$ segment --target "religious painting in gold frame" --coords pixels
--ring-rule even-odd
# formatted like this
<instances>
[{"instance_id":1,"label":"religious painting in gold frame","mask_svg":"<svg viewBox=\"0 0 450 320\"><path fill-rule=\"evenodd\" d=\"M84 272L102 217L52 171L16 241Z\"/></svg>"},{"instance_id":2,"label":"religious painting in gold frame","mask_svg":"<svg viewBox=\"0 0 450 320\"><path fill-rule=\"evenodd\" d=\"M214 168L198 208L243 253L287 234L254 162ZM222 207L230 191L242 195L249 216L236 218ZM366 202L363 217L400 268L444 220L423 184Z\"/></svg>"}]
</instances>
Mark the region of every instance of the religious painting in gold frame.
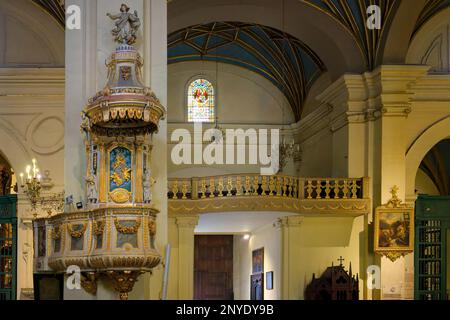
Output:
<instances>
[{"instance_id":1,"label":"religious painting in gold frame","mask_svg":"<svg viewBox=\"0 0 450 320\"><path fill-rule=\"evenodd\" d=\"M410 207L405 204L401 204L401 200L398 198L396 193L398 189L394 186L391 192L393 196L385 205L377 207L375 211L374 242L374 251L394 261L400 257L414 251L414 208Z\"/></svg>"},{"instance_id":2,"label":"religious painting in gold frame","mask_svg":"<svg viewBox=\"0 0 450 320\"><path fill-rule=\"evenodd\" d=\"M134 158L133 150L126 145L114 144L108 149L108 157L109 161L108 166L108 182L109 198L114 202L120 204L130 202L132 197L133 183L133 170L132 170Z\"/></svg>"}]
</instances>

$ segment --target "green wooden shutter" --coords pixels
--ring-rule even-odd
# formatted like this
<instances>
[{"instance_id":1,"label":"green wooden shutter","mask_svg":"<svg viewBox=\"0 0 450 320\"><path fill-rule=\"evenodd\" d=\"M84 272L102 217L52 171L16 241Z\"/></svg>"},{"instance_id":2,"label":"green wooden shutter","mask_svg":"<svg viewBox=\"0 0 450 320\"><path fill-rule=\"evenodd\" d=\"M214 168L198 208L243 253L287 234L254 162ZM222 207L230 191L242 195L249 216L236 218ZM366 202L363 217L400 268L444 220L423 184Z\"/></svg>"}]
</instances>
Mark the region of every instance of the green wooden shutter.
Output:
<instances>
[{"instance_id":1,"label":"green wooden shutter","mask_svg":"<svg viewBox=\"0 0 450 320\"><path fill-rule=\"evenodd\" d=\"M447 230L450 229L450 197L441 197L420 195L416 201L415 212L415 281L415 299L422 300L447 300L447 288L446 284L447 272Z\"/></svg>"},{"instance_id":2,"label":"green wooden shutter","mask_svg":"<svg viewBox=\"0 0 450 320\"><path fill-rule=\"evenodd\" d=\"M0 196L0 300L16 300L17 266L17 220L16 216L17 200L16 195L10 195L6 196Z\"/></svg>"}]
</instances>

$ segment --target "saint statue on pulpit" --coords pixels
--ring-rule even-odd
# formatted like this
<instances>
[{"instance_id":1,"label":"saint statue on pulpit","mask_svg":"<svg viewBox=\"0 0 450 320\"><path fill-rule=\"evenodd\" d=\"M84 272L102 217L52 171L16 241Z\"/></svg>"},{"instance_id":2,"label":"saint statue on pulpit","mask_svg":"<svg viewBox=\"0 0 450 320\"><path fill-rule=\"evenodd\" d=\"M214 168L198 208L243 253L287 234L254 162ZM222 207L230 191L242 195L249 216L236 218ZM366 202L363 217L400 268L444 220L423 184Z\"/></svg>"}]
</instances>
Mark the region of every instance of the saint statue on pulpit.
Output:
<instances>
[{"instance_id":1,"label":"saint statue on pulpit","mask_svg":"<svg viewBox=\"0 0 450 320\"><path fill-rule=\"evenodd\" d=\"M122 4L120 9L120 13L116 14L107 13L107 16L113 20L117 20L115 23L115 28L111 31L115 38L115 41L121 44L126 44L131 45L135 43L137 37L136 35L137 31L140 26L140 19L138 18L138 14L136 10L132 13L129 12L130 8L126 4Z\"/></svg>"}]
</instances>

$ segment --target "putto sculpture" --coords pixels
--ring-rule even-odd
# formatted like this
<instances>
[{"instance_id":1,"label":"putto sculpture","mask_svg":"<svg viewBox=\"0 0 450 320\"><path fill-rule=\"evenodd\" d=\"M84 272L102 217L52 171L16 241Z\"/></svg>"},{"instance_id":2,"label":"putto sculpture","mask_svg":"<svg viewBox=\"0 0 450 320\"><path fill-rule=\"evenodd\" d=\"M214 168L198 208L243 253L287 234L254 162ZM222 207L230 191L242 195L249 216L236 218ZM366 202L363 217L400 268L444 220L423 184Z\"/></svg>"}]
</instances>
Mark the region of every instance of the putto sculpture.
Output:
<instances>
[{"instance_id":1,"label":"putto sculpture","mask_svg":"<svg viewBox=\"0 0 450 320\"><path fill-rule=\"evenodd\" d=\"M129 13L130 8L125 4L121 4L120 13L116 14L107 13L107 16L113 20L117 20L115 23L115 28L111 31L114 37L116 42L123 44L133 45L135 42L137 37L136 35L138 30L140 26L140 19L138 18L138 14L136 10L132 13Z\"/></svg>"}]
</instances>

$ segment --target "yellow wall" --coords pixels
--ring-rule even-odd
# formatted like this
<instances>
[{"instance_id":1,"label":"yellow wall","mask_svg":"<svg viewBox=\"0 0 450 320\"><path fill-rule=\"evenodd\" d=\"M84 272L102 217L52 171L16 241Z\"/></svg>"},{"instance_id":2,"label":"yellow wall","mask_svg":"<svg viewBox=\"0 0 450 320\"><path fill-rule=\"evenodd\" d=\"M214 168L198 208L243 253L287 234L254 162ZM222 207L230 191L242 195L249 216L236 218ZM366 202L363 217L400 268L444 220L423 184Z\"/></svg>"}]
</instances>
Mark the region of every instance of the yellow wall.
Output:
<instances>
[{"instance_id":1,"label":"yellow wall","mask_svg":"<svg viewBox=\"0 0 450 320\"><path fill-rule=\"evenodd\" d=\"M304 290L311 281L313 272L318 278L332 263L336 265L340 263L336 260L341 256L346 260L343 263L347 271L351 261L353 273L359 273L360 278L365 276L366 271L364 269L361 257L364 251L364 237L363 233L364 227L364 216L355 218L309 217L305 218L300 227L300 245L298 253L295 257L298 262L298 271L300 274L300 287L299 298L304 299ZM363 287L363 282L360 280L360 299L362 299Z\"/></svg>"}]
</instances>

